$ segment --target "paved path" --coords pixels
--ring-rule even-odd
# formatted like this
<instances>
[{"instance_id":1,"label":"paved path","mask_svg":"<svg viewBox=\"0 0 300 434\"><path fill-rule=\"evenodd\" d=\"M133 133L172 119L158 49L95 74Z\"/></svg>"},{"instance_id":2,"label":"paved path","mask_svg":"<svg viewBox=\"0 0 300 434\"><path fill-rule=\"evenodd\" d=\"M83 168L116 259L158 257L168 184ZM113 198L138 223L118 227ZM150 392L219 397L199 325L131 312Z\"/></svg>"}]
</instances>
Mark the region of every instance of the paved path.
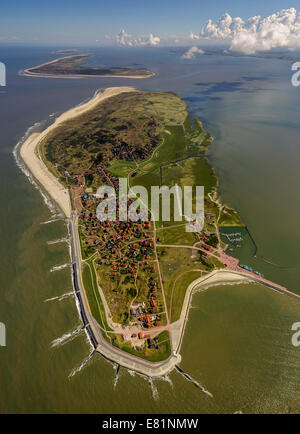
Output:
<instances>
[{"instance_id":1,"label":"paved path","mask_svg":"<svg viewBox=\"0 0 300 434\"><path fill-rule=\"evenodd\" d=\"M77 214L73 212L70 222L71 248L72 253L74 286L80 305L81 312L84 324L89 332L91 339L96 350L109 360L127 368L138 372L147 376L160 376L165 375L173 369L181 361L181 357L178 353L183 338L191 294L197 284L197 280L191 284L185 298L185 308L181 311L185 319L176 325L170 325L168 317L168 324L166 328L171 330L172 354L167 360L160 362L151 362L140 358L125 352L110 344L104 339L99 325L93 317L89 305L82 282L81 271L81 251L77 228ZM241 268L238 265L238 260L227 255L221 251L214 253L195 246L179 245L167 245L155 243L157 247L171 247L195 249L206 253L216 258L227 265L228 271L253 280L281 293L300 299L300 296L289 291L285 288L279 285ZM172 334L176 329L177 341L177 346L173 344ZM216 271L205 277L206 280Z\"/></svg>"},{"instance_id":2,"label":"paved path","mask_svg":"<svg viewBox=\"0 0 300 434\"><path fill-rule=\"evenodd\" d=\"M194 250L198 250L216 258L225 265L226 265L228 270L235 272L257 282L266 286L276 291L294 298L300 300L300 295L297 294L290 291L286 288L265 278L243 268L239 266L239 260L228 255L221 250L215 249L216 253L206 249L194 246L184 245L175 245L159 244L158 247L165 247L186 248Z\"/></svg>"},{"instance_id":3,"label":"paved path","mask_svg":"<svg viewBox=\"0 0 300 434\"><path fill-rule=\"evenodd\" d=\"M96 350L109 360L117 363L129 369L134 370L146 376L160 376L165 375L172 370L176 364L180 363L181 359L180 355L174 354L164 361L160 362L150 362L125 352L107 342L103 336L99 325L92 316L88 302L82 282L81 273L81 252L77 228L77 217L74 212L70 221L70 232L72 257L73 263L74 283L76 294L79 300L83 320L86 327L89 332L91 339Z\"/></svg>"}]
</instances>

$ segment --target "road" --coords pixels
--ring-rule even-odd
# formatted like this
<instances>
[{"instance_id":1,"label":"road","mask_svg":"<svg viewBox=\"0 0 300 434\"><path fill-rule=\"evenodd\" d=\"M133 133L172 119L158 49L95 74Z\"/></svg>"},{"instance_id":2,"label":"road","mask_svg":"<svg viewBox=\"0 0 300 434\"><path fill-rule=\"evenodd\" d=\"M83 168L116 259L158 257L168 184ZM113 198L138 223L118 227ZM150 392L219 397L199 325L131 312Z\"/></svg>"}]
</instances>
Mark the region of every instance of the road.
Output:
<instances>
[{"instance_id":1,"label":"road","mask_svg":"<svg viewBox=\"0 0 300 434\"><path fill-rule=\"evenodd\" d=\"M200 251L210 256L212 256L217 259L224 264L227 268L227 270L234 272L250 279L268 287L276 291L289 296L296 299L300 300L300 295L297 294L290 291L286 288L278 284L268 280L261 276L260 276L253 272L244 269L239 266L239 260L228 255L221 250L216 249L216 254L209 250L202 248L196 247L195 245L191 246L187 245L177 245L157 244L158 247L163 247L186 248Z\"/></svg>"},{"instance_id":2,"label":"road","mask_svg":"<svg viewBox=\"0 0 300 434\"><path fill-rule=\"evenodd\" d=\"M83 285L81 274L81 251L77 227L77 214L73 212L70 221L70 233L71 251L74 277L73 278L76 294L78 298L80 306L82 318L85 326L89 332L91 339L96 350L109 360L127 368L148 376L160 376L165 375L173 369L176 364L180 363L181 359L180 355L172 354L167 360L160 362L150 362L125 352L110 344L103 338L100 327L92 315L90 309Z\"/></svg>"},{"instance_id":3,"label":"road","mask_svg":"<svg viewBox=\"0 0 300 434\"><path fill-rule=\"evenodd\" d=\"M125 352L118 348L108 343L103 336L99 325L94 318L91 313L87 297L84 288L81 275L81 265L82 261L80 244L77 227L78 222L77 214L73 212L70 221L70 235L74 285L76 293L80 306L81 313L84 324L88 331L95 350L111 361L123 366L128 369L136 371L147 376L160 376L165 375L171 371L181 360L180 355L172 349L172 353L170 357L164 361L160 362L151 362L140 358ZM215 257L227 265L227 270L247 277L276 291L300 300L300 296L273 282L243 269L238 266L238 260L227 255L223 252L218 251L217 254L208 251L195 246L181 245L167 245L155 243L157 247L170 247L196 249L204 252ZM184 325L181 329L181 340L183 335ZM169 329L170 325L169 321L166 328Z\"/></svg>"}]
</instances>

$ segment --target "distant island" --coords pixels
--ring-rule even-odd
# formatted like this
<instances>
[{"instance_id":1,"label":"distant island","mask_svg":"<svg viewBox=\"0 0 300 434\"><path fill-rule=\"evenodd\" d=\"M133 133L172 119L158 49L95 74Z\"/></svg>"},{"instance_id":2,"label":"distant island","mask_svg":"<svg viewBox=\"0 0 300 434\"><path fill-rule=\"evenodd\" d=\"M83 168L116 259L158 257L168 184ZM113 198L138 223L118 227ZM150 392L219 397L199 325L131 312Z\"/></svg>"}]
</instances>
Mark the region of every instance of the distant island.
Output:
<instances>
[{"instance_id":1,"label":"distant island","mask_svg":"<svg viewBox=\"0 0 300 434\"><path fill-rule=\"evenodd\" d=\"M65 78L72 77L113 77L136 78L147 78L153 76L153 72L146 70L130 68L112 67L102 67L86 66L86 59L91 56L88 54L77 54L56 59L52 61L33 67L24 70L24 74L28 76L53 77L61 77ZM65 51L61 51L62 54Z\"/></svg>"},{"instance_id":2,"label":"distant island","mask_svg":"<svg viewBox=\"0 0 300 434\"><path fill-rule=\"evenodd\" d=\"M71 55L80 54L82 53L82 50L76 49L63 49L55 51L52 53L59 54L67 54Z\"/></svg>"}]
</instances>

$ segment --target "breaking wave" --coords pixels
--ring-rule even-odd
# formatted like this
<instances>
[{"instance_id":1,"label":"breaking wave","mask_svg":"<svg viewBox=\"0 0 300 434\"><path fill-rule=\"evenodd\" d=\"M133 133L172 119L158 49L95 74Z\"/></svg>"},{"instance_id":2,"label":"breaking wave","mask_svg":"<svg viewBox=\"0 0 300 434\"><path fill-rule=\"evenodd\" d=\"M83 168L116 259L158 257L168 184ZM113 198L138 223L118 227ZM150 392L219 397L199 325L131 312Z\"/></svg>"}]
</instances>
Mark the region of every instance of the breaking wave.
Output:
<instances>
[{"instance_id":1,"label":"breaking wave","mask_svg":"<svg viewBox=\"0 0 300 434\"><path fill-rule=\"evenodd\" d=\"M47 244L50 245L66 242L69 243L69 238L67 237L63 237L65 238L56 239L58 240L48 241Z\"/></svg>"},{"instance_id":2,"label":"breaking wave","mask_svg":"<svg viewBox=\"0 0 300 434\"><path fill-rule=\"evenodd\" d=\"M71 266L71 264L70 263L66 263L61 265L55 266L53 266L50 270L50 272L58 271Z\"/></svg>"},{"instance_id":3,"label":"breaking wave","mask_svg":"<svg viewBox=\"0 0 300 434\"><path fill-rule=\"evenodd\" d=\"M83 329L82 325L81 327L79 327L75 330L71 332L65 334L58 338L54 339L51 343L51 348L52 348L63 345L64 344L67 342L69 342L71 338L72 338L82 331Z\"/></svg>"},{"instance_id":4,"label":"breaking wave","mask_svg":"<svg viewBox=\"0 0 300 434\"><path fill-rule=\"evenodd\" d=\"M31 134L40 130L40 128L46 121L42 122L36 122L35 124L28 128L23 137L19 141L16 145L13 150L13 155L15 159L17 165L23 173L27 177L29 181L41 194L45 204L48 208L53 218L54 217L62 217L62 215L46 193L42 190L38 183L35 180L21 158L19 152L20 148L24 142Z\"/></svg>"},{"instance_id":5,"label":"breaking wave","mask_svg":"<svg viewBox=\"0 0 300 434\"><path fill-rule=\"evenodd\" d=\"M48 220L48 221L42 222L39 224L48 224L62 220L64 220L64 218L62 217L60 218L56 218Z\"/></svg>"},{"instance_id":6,"label":"breaking wave","mask_svg":"<svg viewBox=\"0 0 300 434\"><path fill-rule=\"evenodd\" d=\"M154 380L150 377L148 377L148 382L150 386L152 394L153 399L156 400L159 398L159 393L157 388L153 381Z\"/></svg>"},{"instance_id":7,"label":"breaking wave","mask_svg":"<svg viewBox=\"0 0 300 434\"><path fill-rule=\"evenodd\" d=\"M164 375L156 378L162 381L167 382L173 389L173 383L171 379L168 375Z\"/></svg>"},{"instance_id":8,"label":"breaking wave","mask_svg":"<svg viewBox=\"0 0 300 434\"><path fill-rule=\"evenodd\" d=\"M116 364L118 365L115 365L114 370L115 368L115 372L113 384L114 389L116 388L118 381L119 377L120 365Z\"/></svg>"},{"instance_id":9,"label":"breaking wave","mask_svg":"<svg viewBox=\"0 0 300 434\"><path fill-rule=\"evenodd\" d=\"M36 123L28 128L22 138L18 142L15 146L13 150L13 155L15 159L17 165L30 182L41 194L44 202L50 211L53 219L42 223L45 224L59 220L64 219L63 215L46 193L44 192L31 174L27 167L24 163L20 156L19 151L21 147L24 142L31 134L35 132L39 132L45 127L49 124L53 123L60 112L55 112L49 115L48 119ZM92 97L85 99L76 106L80 106L84 104L95 97L98 93L103 92L104 88L98 88L94 93ZM23 73L23 71L19 71L19 75Z\"/></svg>"},{"instance_id":10,"label":"breaking wave","mask_svg":"<svg viewBox=\"0 0 300 434\"><path fill-rule=\"evenodd\" d=\"M73 291L66 293L59 296L54 296L56 297L49 298L43 301L47 302L52 301L56 301L54 300L60 301L68 297L73 296L74 296L74 291Z\"/></svg>"},{"instance_id":11,"label":"breaking wave","mask_svg":"<svg viewBox=\"0 0 300 434\"><path fill-rule=\"evenodd\" d=\"M79 366L74 368L70 373L68 377L70 378L72 377L83 369L87 364L94 354L95 352L95 350L93 350Z\"/></svg>"}]
</instances>

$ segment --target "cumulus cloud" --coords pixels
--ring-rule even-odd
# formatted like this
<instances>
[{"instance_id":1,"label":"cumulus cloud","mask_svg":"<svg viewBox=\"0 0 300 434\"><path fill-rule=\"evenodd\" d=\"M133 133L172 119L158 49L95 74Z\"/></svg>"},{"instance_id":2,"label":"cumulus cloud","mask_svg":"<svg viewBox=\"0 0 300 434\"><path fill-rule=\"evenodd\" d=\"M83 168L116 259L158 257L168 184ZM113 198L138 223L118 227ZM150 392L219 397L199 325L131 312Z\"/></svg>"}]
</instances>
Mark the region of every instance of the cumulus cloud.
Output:
<instances>
[{"instance_id":1,"label":"cumulus cloud","mask_svg":"<svg viewBox=\"0 0 300 434\"><path fill-rule=\"evenodd\" d=\"M193 40L196 39L194 40L200 39L200 36L196 34L195 35L192 31L191 33L190 31L189 38Z\"/></svg>"},{"instance_id":2,"label":"cumulus cloud","mask_svg":"<svg viewBox=\"0 0 300 434\"><path fill-rule=\"evenodd\" d=\"M206 25L201 31L201 36L206 36L211 38L222 39L226 39L230 37L232 32L231 27L233 20L231 16L227 13L225 13L219 20L218 22L214 24L211 19L209 19Z\"/></svg>"},{"instance_id":3,"label":"cumulus cloud","mask_svg":"<svg viewBox=\"0 0 300 434\"><path fill-rule=\"evenodd\" d=\"M140 38L140 44L143 45L149 45L154 46L159 44L160 42L160 38L157 36L153 36L152 32L148 37L145 37L145 39Z\"/></svg>"},{"instance_id":4,"label":"cumulus cloud","mask_svg":"<svg viewBox=\"0 0 300 434\"><path fill-rule=\"evenodd\" d=\"M120 33L117 36L116 34L116 39L119 44L125 46L132 46L133 44L133 39L132 35L128 34L123 28Z\"/></svg>"},{"instance_id":5,"label":"cumulus cloud","mask_svg":"<svg viewBox=\"0 0 300 434\"><path fill-rule=\"evenodd\" d=\"M184 59L194 59L196 54L204 54L205 52L201 49L195 46L193 47L192 47L184 53L181 57Z\"/></svg>"},{"instance_id":6,"label":"cumulus cloud","mask_svg":"<svg viewBox=\"0 0 300 434\"><path fill-rule=\"evenodd\" d=\"M158 36L154 36L151 32L148 36L135 37L132 35L128 33L123 29L122 29L120 33L116 35L116 39L119 44L125 46L155 46L159 44L160 43L160 39Z\"/></svg>"},{"instance_id":7,"label":"cumulus cloud","mask_svg":"<svg viewBox=\"0 0 300 434\"><path fill-rule=\"evenodd\" d=\"M247 54L253 54L259 51L268 51L274 48L295 48L300 47L300 15L294 7L289 9L284 9L263 19L259 16L255 16L251 17L245 22L239 17L232 18L228 13L224 14L215 24L210 19L200 32L201 37L223 40L231 40L230 50L243 52Z\"/></svg>"}]
</instances>

